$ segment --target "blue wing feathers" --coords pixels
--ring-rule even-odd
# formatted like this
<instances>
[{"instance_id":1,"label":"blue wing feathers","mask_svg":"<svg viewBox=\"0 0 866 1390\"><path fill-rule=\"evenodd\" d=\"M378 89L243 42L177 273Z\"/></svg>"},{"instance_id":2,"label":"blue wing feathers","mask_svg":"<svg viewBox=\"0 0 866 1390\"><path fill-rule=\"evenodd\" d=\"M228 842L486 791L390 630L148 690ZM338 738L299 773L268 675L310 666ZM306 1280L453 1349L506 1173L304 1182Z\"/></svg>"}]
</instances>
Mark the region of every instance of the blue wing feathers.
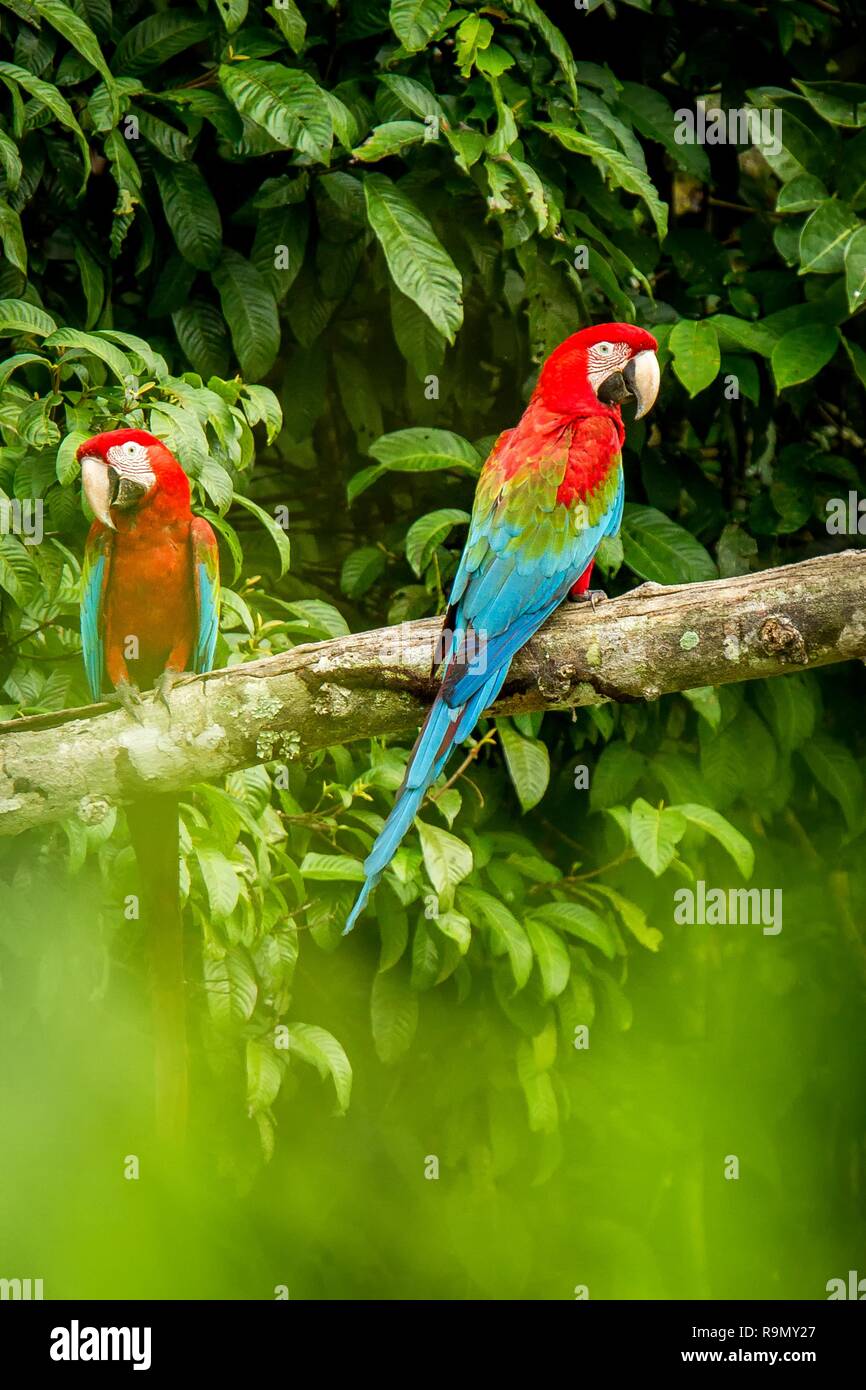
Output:
<instances>
[{"instance_id":1,"label":"blue wing feathers","mask_svg":"<svg viewBox=\"0 0 866 1390\"><path fill-rule=\"evenodd\" d=\"M197 640L194 652L193 669L197 674L212 670L218 631L219 607L219 594L218 585L211 579L203 562L198 562L196 566L196 586L199 622Z\"/></svg>"},{"instance_id":2,"label":"blue wing feathers","mask_svg":"<svg viewBox=\"0 0 866 1390\"><path fill-rule=\"evenodd\" d=\"M88 686L94 702L102 698L104 667L104 595L109 566L111 543L107 536L101 535L88 542L85 561L84 582L80 611L80 627L83 659Z\"/></svg>"}]
</instances>

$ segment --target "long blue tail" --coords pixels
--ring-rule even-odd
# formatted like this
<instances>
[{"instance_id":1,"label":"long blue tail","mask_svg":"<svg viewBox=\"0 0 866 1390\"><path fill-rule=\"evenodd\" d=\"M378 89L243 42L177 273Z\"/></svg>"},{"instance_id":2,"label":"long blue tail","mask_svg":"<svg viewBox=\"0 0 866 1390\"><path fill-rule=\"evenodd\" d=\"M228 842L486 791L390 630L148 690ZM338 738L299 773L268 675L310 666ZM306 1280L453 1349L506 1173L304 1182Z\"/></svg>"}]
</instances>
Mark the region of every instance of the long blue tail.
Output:
<instances>
[{"instance_id":1,"label":"long blue tail","mask_svg":"<svg viewBox=\"0 0 866 1390\"><path fill-rule=\"evenodd\" d=\"M449 705L442 691L437 695L423 726L408 764L403 784L397 793L394 805L364 864L365 882L347 920L343 935L351 930L413 821L428 789L443 769L454 746L469 736L482 713L495 699L506 677L510 663L510 658L490 674L480 688L461 704Z\"/></svg>"}]
</instances>

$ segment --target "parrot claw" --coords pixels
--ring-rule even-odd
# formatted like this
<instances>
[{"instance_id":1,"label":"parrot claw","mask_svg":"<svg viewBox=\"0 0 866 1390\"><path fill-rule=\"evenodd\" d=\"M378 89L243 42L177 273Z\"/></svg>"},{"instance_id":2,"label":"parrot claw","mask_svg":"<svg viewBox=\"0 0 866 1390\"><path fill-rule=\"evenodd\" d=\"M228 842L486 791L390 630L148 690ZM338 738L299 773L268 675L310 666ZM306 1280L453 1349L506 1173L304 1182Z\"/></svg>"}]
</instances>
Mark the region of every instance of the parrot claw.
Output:
<instances>
[{"instance_id":1,"label":"parrot claw","mask_svg":"<svg viewBox=\"0 0 866 1390\"><path fill-rule=\"evenodd\" d=\"M171 711L168 696L175 685L184 677L192 673L166 669L158 677L153 687L156 698L168 712L170 719Z\"/></svg>"},{"instance_id":2,"label":"parrot claw","mask_svg":"<svg viewBox=\"0 0 866 1390\"><path fill-rule=\"evenodd\" d=\"M141 694L137 686L124 680L118 684L109 699L117 702L126 713L138 723L142 725L145 721L142 714L143 702Z\"/></svg>"},{"instance_id":3,"label":"parrot claw","mask_svg":"<svg viewBox=\"0 0 866 1390\"><path fill-rule=\"evenodd\" d=\"M600 601L606 601L608 597L604 590L600 589L588 589L581 593L577 594L570 592L568 598L570 602L579 603L590 601L594 613L596 611L597 605Z\"/></svg>"}]
</instances>

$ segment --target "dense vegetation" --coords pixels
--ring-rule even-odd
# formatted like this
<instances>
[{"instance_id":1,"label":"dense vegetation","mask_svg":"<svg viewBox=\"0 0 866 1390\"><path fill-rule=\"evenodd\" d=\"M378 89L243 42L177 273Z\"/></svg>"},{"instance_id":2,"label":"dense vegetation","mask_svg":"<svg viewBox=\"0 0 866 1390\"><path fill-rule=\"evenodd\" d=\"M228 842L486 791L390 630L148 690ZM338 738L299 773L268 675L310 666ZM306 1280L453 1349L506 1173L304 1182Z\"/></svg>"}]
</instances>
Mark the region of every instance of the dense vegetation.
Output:
<instances>
[{"instance_id":1,"label":"dense vegetation","mask_svg":"<svg viewBox=\"0 0 866 1390\"><path fill-rule=\"evenodd\" d=\"M433 0L203 0L185 9L144 0L4 0L0 14L0 328L9 352L0 368L0 499L44 502L44 538L0 534L0 710L5 719L86 702L77 623L78 577L86 526L73 454L87 435L118 423L143 425L168 441L193 478L196 506L218 530L226 589L218 664L242 662L309 640L443 612L479 469L493 436L517 419L545 354L580 325L613 318L640 322L658 335L666 368L657 410L629 432L624 532L600 557L608 590L737 574L858 542L826 532L827 502L861 486L866 378L866 87L852 83L864 42L847 7L800 0L559 4ZM426 1094L425 1121L445 1162L489 1175L553 1173L573 1133L593 1132L593 1092L572 1043L581 1024L602 1038L632 1027L636 995L662 989L674 1011L676 971L726 960L729 984L744 967L742 938L699 938L672 924L672 890L682 883L789 885L806 939L792 929L753 948L772 998L791 995L817 1028L828 991L852 1028L864 948L854 922L865 906L861 673L845 669L584 712L487 721L461 777L437 787L353 938L340 935L364 857L402 776L407 746L351 745L196 788L183 802L183 889L191 924L191 1001L228 1110L246 1105L271 1156L276 1126L311 1085L295 1062L312 1063L349 1107L353 1061L394 1068L393 1095ZM1 844L3 977L49 1001L85 993L84 981L128 970L146 987L146 949L123 907L136 882L122 817ZM780 150L677 142L675 112L698 102L726 110L751 105L782 117ZM87 941L42 940L31 924L34 880L56 878L60 856L67 876L101 903ZM834 1111L840 1149L826 1160L846 1191L850 1120ZM791 1106L812 1076L807 1062L786 1072ZM370 1088L351 1105L385 1126ZM728 1005L716 1041L738 1056ZM692 996L684 1025L707 1037Z\"/></svg>"}]
</instances>

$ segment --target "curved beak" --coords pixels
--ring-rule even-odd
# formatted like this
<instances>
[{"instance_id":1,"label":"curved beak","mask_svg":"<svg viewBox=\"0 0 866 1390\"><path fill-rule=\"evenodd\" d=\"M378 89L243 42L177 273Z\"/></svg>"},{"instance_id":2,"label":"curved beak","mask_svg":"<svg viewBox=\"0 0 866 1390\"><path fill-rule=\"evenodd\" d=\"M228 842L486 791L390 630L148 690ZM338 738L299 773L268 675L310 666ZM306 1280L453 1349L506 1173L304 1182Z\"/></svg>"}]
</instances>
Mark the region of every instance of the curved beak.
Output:
<instances>
[{"instance_id":1,"label":"curved beak","mask_svg":"<svg viewBox=\"0 0 866 1390\"><path fill-rule=\"evenodd\" d=\"M103 460L97 456L87 455L81 460L82 486L89 505L94 515L102 524L111 529L117 529L109 513L112 502L113 481L109 469Z\"/></svg>"},{"instance_id":2,"label":"curved beak","mask_svg":"<svg viewBox=\"0 0 866 1390\"><path fill-rule=\"evenodd\" d=\"M636 403L635 420L640 419L651 409L658 395L660 379L660 371L656 353L648 348L637 353L627 364L623 370L623 377L629 392L634 398Z\"/></svg>"}]
</instances>

